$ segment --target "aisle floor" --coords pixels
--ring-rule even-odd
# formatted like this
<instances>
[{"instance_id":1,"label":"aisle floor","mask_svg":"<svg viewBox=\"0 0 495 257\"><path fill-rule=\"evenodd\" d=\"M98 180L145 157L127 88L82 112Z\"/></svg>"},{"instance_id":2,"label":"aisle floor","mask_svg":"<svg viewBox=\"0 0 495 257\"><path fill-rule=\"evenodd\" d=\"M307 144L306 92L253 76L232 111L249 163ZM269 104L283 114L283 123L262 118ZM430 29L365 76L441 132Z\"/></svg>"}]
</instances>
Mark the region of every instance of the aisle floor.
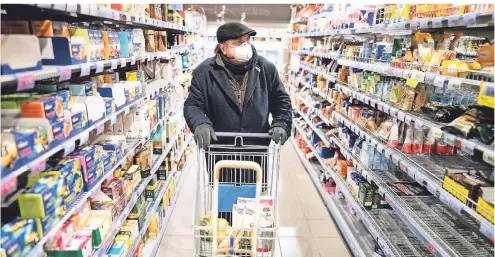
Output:
<instances>
[{"instance_id":1,"label":"aisle floor","mask_svg":"<svg viewBox=\"0 0 495 257\"><path fill-rule=\"evenodd\" d=\"M281 154L279 201L279 225L277 246L282 251L276 251L275 257L340 257L351 256L340 235L337 228L314 185L301 162L289 140L282 149ZM185 180L176 205L158 250L157 257L178 257L193 256L194 238L192 234L192 213L194 201L197 165L195 163L190 165L186 175ZM197 157L191 155L190 161L195 162Z\"/></svg>"}]
</instances>

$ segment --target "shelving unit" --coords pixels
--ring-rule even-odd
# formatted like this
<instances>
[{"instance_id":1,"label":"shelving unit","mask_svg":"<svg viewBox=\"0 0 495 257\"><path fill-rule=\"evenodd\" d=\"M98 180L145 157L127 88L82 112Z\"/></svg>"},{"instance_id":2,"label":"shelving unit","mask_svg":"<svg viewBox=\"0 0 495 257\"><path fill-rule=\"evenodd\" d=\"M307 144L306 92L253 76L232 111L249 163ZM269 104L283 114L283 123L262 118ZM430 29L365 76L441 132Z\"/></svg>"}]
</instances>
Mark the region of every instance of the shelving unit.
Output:
<instances>
[{"instance_id":1,"label":"shelving unit","mask_svg":"<svg viewBox=\"0 0 495 257\"><path fill-rule=\"evenodd\" d=\"M54 97L46 93L67 93L71 105L73 97L83 99L90 96L100 101L100 87L117 85L111 96L104 98L114 106L105 110L101 119L89 122L80 129L75 129L67 136L49 143L33 157L7 168L2 166L1 177L2 197L2 212L7 213L20 209L18 202L29 189L25 180L38 173L43 177L52 176L64 189L53 194L49 199L63 199L56 203L57 213L51 210L44 210L44 217L30 217L25 215L18 219L8 221L5 215L2 219L2 248L17 243L18 237L10 236L7 231L13 223L19 233L30 228L32 241L24 243L7 255L40 257L63 251L74 237L87 237L88 221L100 214L102 224L89 240L91 256L106 256L109 251L114 251L124 228L129 229L131 216L141 211L138 206L143 203L143 220L135 223L139 233L134 234L135 226L131 228L133 241L125 250L125 256L134 256L136 251L155 254L168 223L185 176L178 169L186 158L186 151L193 138L183 119L184 92L189 85L191 73L203 61L205 16L191 10L182 10L182 5L152 5L156 8L166 6L175 21L166 21L145 16L145 5L133 4L125 11L114 9L124 6L120 4L40 4L26 5L2 5L2 33L15 34L3 27L9 21L19 21L26 25L31 33L35 34L32 21L42 20L54 30L60 25L70 33L72 28L100 31L124 32L130 41L128 55L120 52L120 44L115 56L103 54L104 42L92 38L83 54L89 60L101 43L100 61L61 66L42 65L41 70L28 71L0 76L2 95L13 94ZM113 156L112 165L103 166L104 158L94 155L94 166L101 164L101 173L94 174L79 167L79 186L69 184L69 178L77 177L73 174L58 172L44 176L74 152L96 144L121 144L111 140L125 143L121 154L114 160L118 150L101 150L102 154ZM142 46L132 41L134 29L140 29L137 33L147 31L166 31L169 38L165 37L163 47L149 48L150 38L142 38ZM148 236L148 229L159 212L161 224L156 239L143 244L142 237ZM65 187L83 187L90 182L91 186L74 193L70 205L64 202ZM71 87L74 83L91 83L95 84L78 95ZM75 122L69 115L73 115L68 103L63 110L68 122ZM32 220L44 226L25 227L24 220ZM121 92L126 104L115 107L117 98ZM131 165L137 167L138 179L136 174L125 175ZM46 84L58 85L47 91L39 90ZM11 106L8 112L2 112L2 119L8 115L15 115ZM151 191L156 195L152 199L142 200ZM26 118L20 109L15 119ZM167 193L169 206L161 206ZM130 12L142 8L142 16ZM88 119L90 106L85 101L86 113ZM85 182L90 176L96 176L96 181ZM62 241L57 240L63 230L65 234ZM133 47L141 49L142 54L136 54ZM125 122L129 132L119 127ZM110 193L102 188L114 187ZM121 39L110 43L123 44ZM102 241L100 245L94 245L97 239ZM153 182L158 188L149 189ZM2 134L9 127L2 126ZM135 81L131 86L124 81ZM33 35L20 35L34 39ZM161 70L155 69L152 65L160 66ZM45 219L53 223L44 224ZM168 168L165 176L162 170Z\"/></svg>"},{"instance_id":2,"label":"shelving unit","mask_svg":"<svg viewBox=\"0 0 495 257\"><path fill-rule=\"evenodd\" d=\"M365 72L381 76L381 80L407 81L407 85L423 84L435 88L490 88L494 86L494 78L491 72L465 69L423 64L401 60L381 60L362 56L363 43L370 45L396 38L406 38L417 33L464 32L464 36L493 39L494 11L479 11L476 5L461 5L443 10L447 13L475 10L470 12L437 18L439 11L413 13L407 22L378 22L377 13L395 4L367 6L361 10L354 6L326 5L317 6L321 12L309 16L308 21L295 20L291 22L292 27L290 53L294 57L299 55L300 59L292 58L290 75L288 87L296 104L293 108L299 122L294 122L297 138L303 137L306 152L310 150L312 159L316 159L325 174L315 175L314 181L323 198L330 196L342 196L363 223L368 232L387 256L493 256L494 227L492 218L479 214L492 212L455 189L458 195L454 196L443 178L450 172L486 171L493 170L494 148L477 140L462 138L442 129L449 123L435 121L418 111L401 110L397 106L365 87L356 79L350 80L350 75ZM419 130L430 131L437 142L456 149L459 153L450 156L406 153L393 147L360 124L344 110L352 105L360 108L369 109ZM340 177L333 166L328 164L332 159L324 159L319 154L320 147L334 149L346 160L352 161L354 170L370 183L378 185L378 192L392 209L364 209L359 201L351 195L346 177ZM345 129L372 147L373 151L397 166L397 171L377 170L368 168L336 134ZM404 197L398 194L391 185L400 181L392 172L405 173L404 181L416 183L432 195ZM349 223L344 224L336 217L337 223L354 255L361 255L355 249L360 240L345 235L352 232ZM322 103L342 108L333 111L331 120L322 115ZM353 17L354 12L377 19L368 22L347 20L343 17ZM324 185L319 181L324 178L335 183L336 193L328 193L323 190ZM310 175L315 172L302 152L296 147L299 154ZM333 132L321 130L318 126L317 119L335 128ZM303 122L313 137L310 141L306 131L300 126ZM345 96L345 104L340 103L340 94ZM301 5L306 12L313 9ZM469 58L476 60L477 56L471 54ZM387 229L391 224L395 224L394 229ZM410 8L403 4L399 8ZM493 185L493 173L490 180Z\"/></svg>"}]
</instances>

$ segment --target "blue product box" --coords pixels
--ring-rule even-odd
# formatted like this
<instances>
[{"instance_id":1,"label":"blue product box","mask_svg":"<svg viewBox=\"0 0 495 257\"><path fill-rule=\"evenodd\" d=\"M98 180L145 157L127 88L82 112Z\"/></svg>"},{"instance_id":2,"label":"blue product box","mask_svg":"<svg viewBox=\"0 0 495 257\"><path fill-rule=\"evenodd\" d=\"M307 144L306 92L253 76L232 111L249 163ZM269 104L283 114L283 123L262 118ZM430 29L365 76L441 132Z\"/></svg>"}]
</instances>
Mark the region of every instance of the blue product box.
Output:
<instances>
[{"instance_id":1,"label":"blue product box","mask_svg":"<svg viewBox=\"0 0 495 257\"><path fill-rule=\"evenodd\" d=\"M79 159L82 169L85 184L88 180L88 175L89 171L94 171L96 164L95 165L96 160L95 155L95 150L91 148L86 147L74 153L70 154L69 158L70 157Z\"/></svg>"},{"instance_id":2,"label":"blue product box","mask_svg":"<svg viewBox=\"0 0 495 257\"><path fill-rule=\"evenodd\" d=\"M97 88L96 84L92 81L87 81L89 82L83 82L79 84L72 84L69 86L70 92L72 96L93 96L97 92Z\"/></svg>"},{"instance_id":3,"label":"blue product box","mask_svg":"<svg viewBox=\"0 0 495 257\"><path fill-rule=\"evenodd\" d=\"M65 135L64 126L64 120L62 119L58 119L60 120L55 121L50 124L52 128L53 137L54 141L55 141L59 142L64 140L67 135Z\"/></svg>"},{"instance_id":4,"label":"blue product box","mask_svg":"<svg viewBox=\"0 0 495 257\"><path fill-rule=\"evenodd\" d=\"M120 53L120 57L130 57L129 40L128 33L127 33L123 31L117 33L119 38L121 51Z\"/></svg>"},{"instance_id":5,"label":"blue product box","mask_svg":"<svg viewBox=\"0 0 495 257\"><path fill-rule=\"evenodd\" d=\"M80 112L72 113L72 117L71 119L72 123L73 131L76 131L82 129L86 129L88 124L88 119L85 113L86 112Z\"/></svg>"},{"instance_id":6,"label":"blue product box","mask_svg":"<svg viewBox=\"0 0 495 257\"><path fill-rule=\"evenodd\" d=\"M74 43L77 41L69 42L69 38L63 37L40 37L40 44L42 49L51 48L51 50L44 50L45 52L50 51L52 55L43 54L42 65L55 65L59 66L79 64L83 63L87 63L87 58L89 58L87 54L81 54L81 50L84 49L84 44ZM76 38L83 38L81 37L73 37Z\"/></svg>"},{"instance_id":7,"label":"blue product box","mask_svg":"<svg viewBox=\"0 0 495 257\"><path fill-rule=\"evenodd\" d=\"M115 112L116 106L115 108L115 103L113 98L105 97L104 97L106 112L106 116L108 116Z\"/></svg>"},{"instance_id":8,"label":"blue product box","mask_svg":"<svg viewBox=\"0 0 495 257\"><path fill-rule=\"evenodd\" d=\"M14 139L17 150L17 154L22 161L28 161L36 156L35 142L36 138L36 134L34 131L28 132L29 131L24 132L14 129L9 129L4 132L11 134ZM2 140L9 140L6 135L2 136Z\"/></svg>"},{"instance_id":9,"label":"blue product box","mask_svg":"<svg viewBox=\"0 0 495 257\"><path fill-rule=\"evenodd\" d=\"M102 160L104 168L104 173L110 172L111 171L113 167L112 158L112 152L109 151L105 153L104 152Z\"/></svg>"},{"instance_id":10,"label":"blue product box","mask_svg":"<svg viewBox=\"0 0 495 257\"><path fill-rule=\"evenodd\" d=\"M62 198L63 184L64 181L62 177L56 176L47 176L39 179L35 184L24 193L19 195L18 198L19 208L21 217L26 218L44 218L51 212L49 211L59 207Z\"/></svg>"},{"instance_id":11,"label":"blue product box","mask_svg":"<svg viewBox=\"0 0 495 257\"><path fill-rule=\"evenodd\" d=\"M111 142L106 142L101 145L104 148L102 149L108 151L112 151L115 153L115 157L118 159L120 159L122 158L124 153L125 153L125 148L124 150L122 144L121 144L117 142L113 141Z\"/></svg>"},{"instance_id":12,"label":"blue product box","mask_svg":"<svg viewBox=\"0 0 495 257\"><path fill-rule=\"evenodd\" d=\"M36 224L36 219L26 219L18 218L2 226L1 233L2 237L1 244L2 249L4 249L7 257L14 256L27 256L31 249L39 242L40 238Z\"/></svg>"},{"instance_id":13,"label":"blue product box","mask_svg":"<svg viewBox=\"0 0 495 257\"><path fill-rule=\"evenodd\" d=\"M165 114L164 111L164 100L165 102L164 95L159 94L161 95L157 95L156 99L157 103L158 111L158 119L160 120L164 119Z\"/></svg>"}]
</instances>

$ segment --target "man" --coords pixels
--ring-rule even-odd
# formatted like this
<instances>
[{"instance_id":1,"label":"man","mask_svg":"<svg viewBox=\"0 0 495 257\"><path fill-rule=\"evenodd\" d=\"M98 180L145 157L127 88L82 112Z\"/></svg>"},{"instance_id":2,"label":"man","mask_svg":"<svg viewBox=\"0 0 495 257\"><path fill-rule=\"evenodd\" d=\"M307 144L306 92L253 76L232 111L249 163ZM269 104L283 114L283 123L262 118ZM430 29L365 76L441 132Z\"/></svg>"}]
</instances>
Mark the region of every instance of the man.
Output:
<instances>
[{"instance_id":1,"label":"man","mask_svg":"<svg viewBox=\"0 0 495 257\"><path fill-rule=\"evenodd\" d=\"M256 35L255 31L238 22L229 22L220 26L217 31L217 37L218 43L215 56L204 61L193 72L189 96L184 105L184 116L188 125L193 132L198 146L207 150L212 139L218 144L232 144L234 139L222 138L217 138L214 132L261 133L269 133L273 142L284 144L291 132L292 116L290 99L284 88L274 64L262 57L257 55L256 49L250 43L250 36ZM271 140L261 139L244 138L244 145L268 145ZM269 125L269 116L270 112L274 121Z\"/></svg>"}]
</instances>

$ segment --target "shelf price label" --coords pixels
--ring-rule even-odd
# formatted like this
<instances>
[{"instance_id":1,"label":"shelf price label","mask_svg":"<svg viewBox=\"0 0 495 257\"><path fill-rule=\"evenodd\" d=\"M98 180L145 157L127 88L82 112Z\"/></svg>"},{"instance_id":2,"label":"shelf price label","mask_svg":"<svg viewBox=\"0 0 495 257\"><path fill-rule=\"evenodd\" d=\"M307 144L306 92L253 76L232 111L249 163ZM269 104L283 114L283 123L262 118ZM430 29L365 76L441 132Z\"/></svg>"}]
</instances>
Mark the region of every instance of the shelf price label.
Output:
<instances>
[{"instance_id":1,"label":"shelf price label","mask_svg":"<svg viewBox=\"0 0 495 257\"><path fill-rule=\"evenodd\" d=\"M46 161L45 159L41 159L34 162L29 165L28 165L32 175L33 175L37 174L46 169Z\"/></svg>"},{"instance_id":2,"label":"shelf price label","mask_svg":"<svg viewBox=\"0 0 495 257\"><path fill-rule=\"evenodd\" d=\"M64 150L64 156L66 156L74 151L76 147L75 142L75 141L70 140L66 142L65 142L63 146Z\"/></svg>"},{"instance_id":3,"label":"shelf price label","mask_svg":"<svg viewBox=\"0 0 495 257\"><path fill-rule=\"evenodd\" d=\"M443 88L446 80L446 77L444 76L439 75L437 76L436 76L434 80L433 85L437 87Z\"/></svg>"},{"instance_id":4,"label":"shelf price label","mask_svg":"<svg viewBox=\"0 0 495 257\"><path fill-rule=\"evenodd\" d=\"M134 56L132 56L131 59L130 65L135 65L136 61L136 57Z\"/></svg>"},{"instance_id":5,"label":"shelf price label","mask_svg":"<svg viewBox=\"0 0 495 257\"><path fill-rule=\"evenodd\" d=\"M432 128L433 132L433 136L437 139L441 139L443 134L443 131L441 129L437 128Z\"/></svg>"},{"instance_id":6,"label":"shelf price label","mask_svg":"<svg viewBox=\"0 0 495 257\"><path fill-rule=\"evenodd\" d=\"M398 110L397 112L397 116L398 120L403 121L405 121L405 113L402 111Z\"/></svg>"},{"instance_id":7,"label":"shelf price label","mask_svg":"<svg viewBox=\"0 0 495 257\"><path fill-rule=\"evenodd\" d=\"M85 144L87 141L88 143L89 137L89 133L88 131L84 131L80 137L80 145Z\"/></svg>"},{"instance_id":8,"label":"shelf price label","mask_svg":"<svg viewBox=\"0 0 495 257\"><path fill-rule=\"evenodd\" d=\"M59 69L60 76L59 77L59 81L65 81L70 80L70 79L72 75L72 69L69 67L64 67Z\"/></svg>"},{"instance_id":9,"label":"shelf price label","mask_svg":"<svg viewBox=\"0 0 495 257\"><path fill-rule=\"evenodd\" d=\"M111 68L112 70L117 69L118 65L118 60L116 59L112 59L111 61L110 59L111 64Z\"/></svg>"},{"instance_id":10,"label":"shelf price label","mask_svg":"<svg viewBox=\"0 0 495 257\"><path fill-rule=\"evenodd\" d=\"M427 19L420 19L419 22L419 28L423 29L428 28L428 24L429 20Z\"/></svg>"},{"instance_id":11,"label":"shelf price label","mask_svg":"<svg viewBox=\"0 0 495 257\"><path fill-rule=\"evenodd\" d=\"M459 89L462 84L463 80L458 78L452 78L454 79L450 79L448 83L448 88L453 89Z\"/></svg>"},{"instance_id":12,"label":"shelf price label","mask_svg":"<svg viewBox=\"0 0 495 257\"><path fill-rule=\"evenodd\" d=\"M96 62L96 73L102 73L104 68L104 62L100 61L101 62Z\"/></svg>"},{"instance_id":13,"label":"shelf price label","mask_svg":"<svg viewBox=\"0 0 495 257\"><path fill-rule=\"evenodd\" d=\"M80 65L80 75L81 77L88 76L90 74L91 68L91 64L85 63L81 64Z\"/></svg>"},{"instance_id":14,"label":"shelf price label","mask_svg":"<svg viewBox=\"0 0 495 257\"><path fill-rule=\"evenodd\" d=\"M435 28L440 28L444 25L442 25L443 18L441 16L440 18L436 18L432 20L432 27Z\"/></svg>"},{"instance_id":15,"label":"shelf price label","mask_svg":"<svg viewBox=\"0 0 495 257\"><path fill-rule=\"evenodd\" d=\"M494 165L494 158L493 154L491 154L488 152L483 152L483 156L482 156L484 161L492 165Z\"/></svg>"},{"instance_id":16,"label":"shelf price label","mask_svg":"<svg viewBox=\"0 0 495 257\"><path fill-rule=\"evenodd\" d=\"M447 20L448 27L455 27L459 25L459 20L460 16L456 15L448 17L448 22Z\"/></svg>"},{"instance_id":17,"label":"shelf price label","mask_svg":"<svg viewBox=\"0 0 495 257\"><path fill-rule=\"evenodd\" d=\"M471 25L476 23L477 13L467 13L462 16L463 20L463 25Z\"/></svg>"},{"instance_id":18,"label":"shelf price label","mask_svg":"<svg viewBox=\"0 0 495 257\"><path fill-rule=\"evenodd\" d=\"M421 129L422 131L423 127L424 124L421 120L418 119L414 120L414 124L416 129Z\"/></svg>"},{"instance_id":19,"label":"shelf price label","mask_svg":"<svg viewBox=\"0 0 495 257\"><path fill-rule=\"evenodd\" d=\"M24 75L17 77L17 91L21 91L34 88L35 84L35 79L33 75L29 74L28 75Z\"/></svg>"},{"instance_id":20,"label":"shelf price label","mask_svg":"<svg viewBox=\"0 0 495 257\"><path fill-rule=\"evenodd\" d=\"M425 73L420 71L414 70L413 70L411 74L411 79L417 80L419 82L423 83L425 80Z\"/></svg>"},{"instance_id":21,"label":"shelf price label","mask_svg":"<svg viewBox=\"0 0 495 257\"><path fill-rule=\"evenodd\" d=\"M470 156L474 155L474 152L476 144L473 142L466 140L461 140L461 151L462 151L467 154L472 155Z\"/></svg>"},{"instance_id":22,"label":"shelf price label","mask_svg":"<svg viewBox=\"0 0 495 257\"><path fill-rule=\"evenodd\" d=\"M98 124L96 127L96 134L99 135L102 133L103 133L104 129L104 123L100 123L102 124Z\"/></svg>"},{"instance_id":23,"label":"shelf price label","mask_svg":"<svg viewBox=\"0 0 495 257\"><path fill-rule=\"evenodd\" d=\"M121 67L124 68L127 66L127 58L121 58L120 61Z\"/></svg>"},{"instance_id":24,"label":"shelf price label","mask_svg":"<svg viewBox=\"0 0 495 257\"><path fill-rule=\"evenodd\" d=\"M405 123L409 125L412 125L412 119L413 117L409 115L406 114L405 117Z\"/></svg>"},{"instance_id":25,"label":"shelf price label","mask_svg":"<svg viewBox=\"0 0 495 257\"><path fill-rule=\"evenodd\" d=\"M446 143L451 146L456 146L456 138L458 138L454 135L446 133L445 132L443 136Z\"/></svg>"}]
</instances>

